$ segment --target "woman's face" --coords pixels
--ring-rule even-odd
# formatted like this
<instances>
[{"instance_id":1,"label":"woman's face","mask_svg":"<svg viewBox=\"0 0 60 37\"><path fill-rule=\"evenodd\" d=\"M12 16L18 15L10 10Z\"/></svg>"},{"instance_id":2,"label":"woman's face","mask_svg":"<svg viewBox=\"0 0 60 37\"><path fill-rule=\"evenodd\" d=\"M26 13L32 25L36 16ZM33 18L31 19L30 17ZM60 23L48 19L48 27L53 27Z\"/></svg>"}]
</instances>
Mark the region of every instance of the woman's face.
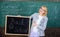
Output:
<instances>
[{"instance_id":1,"label":"woman's face","mask_svg":"<svg viewBox=\"0 0 60 37\"><path fill-rule=\"evenodd\" d=\"M43 14L41 15L45 14L46 8L45 7L41 7L39 10L39 14Z\"/></svg>"}]
</instances>

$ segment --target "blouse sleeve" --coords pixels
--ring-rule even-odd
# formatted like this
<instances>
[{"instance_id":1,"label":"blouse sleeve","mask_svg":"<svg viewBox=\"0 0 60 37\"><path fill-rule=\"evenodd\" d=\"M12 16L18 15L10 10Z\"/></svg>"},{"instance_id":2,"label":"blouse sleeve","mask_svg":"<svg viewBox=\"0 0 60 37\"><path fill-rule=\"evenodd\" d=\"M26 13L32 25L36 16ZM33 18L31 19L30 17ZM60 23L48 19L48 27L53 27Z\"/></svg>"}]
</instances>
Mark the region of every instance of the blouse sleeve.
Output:
<instances>
[{"instance_id":1,"label":"blouse sleeve","mask_svg":"<svg viewBox=\"0 0 60 37\"><path fill-rule=\"evenodd\" d=\"M34 17L36 13L35 13L31 15L30 18L33 18Z\"/></svg>"},{"instance_id":2,"label":"blouse sleeve","mask_svg":"<svg viewBox=\"0 0 60 37\"><path fill-rule=\"evenodd\" d=\"M42 22L38 27L40 30L45 30L46 28L47 23L48 19L49 18L45 18Z\"/></svg>"}]
</instances>

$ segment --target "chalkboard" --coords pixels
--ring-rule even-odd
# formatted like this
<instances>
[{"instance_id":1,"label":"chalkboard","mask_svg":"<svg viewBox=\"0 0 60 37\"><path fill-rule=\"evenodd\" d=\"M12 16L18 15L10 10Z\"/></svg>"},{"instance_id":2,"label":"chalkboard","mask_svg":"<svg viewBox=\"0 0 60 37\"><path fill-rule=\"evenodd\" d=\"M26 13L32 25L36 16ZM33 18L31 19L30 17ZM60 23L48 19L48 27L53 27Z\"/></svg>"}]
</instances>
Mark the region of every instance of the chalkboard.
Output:
<instances>
[{"instance_id":1,"label":"chalkboard","mask_svg":"<svg viewBox=\"0 0 60 37\"><path fill-rule=\"evenodd\" d=\"M22 1L20 2L14 1L16 2L10 1L12 2L0 2L0 27L4 27L5 25L5 16L8 15L19 15L26 16L30 16L34 13L38 13L39 8L43 5L47 6L48 10L48 16L47 14L48 18L47 28L60 28L60 2L43 2L39 1L41 2L38 2L34 1L36 2L24 1L26 2Z\"/></svg>"},{"instance_id":2,"label":"chalkboard","mask_svg":"<svg viewBox=\"0 0 60 37\"><path fill-rule=\"evenodd\" d=\"M6 16L7 21L6 19L5 29L6 31L5 30L7 36L8 35L15 35L13 34L18 35L16 34L20 35L18 34L23 35L28 35L29 33L29 28L30 18L26 16L22 17L24 16L13 16L9 15L11 16ZM7 33L8 33L8 34L7 35Z\"/></svg>"}]
</instances>

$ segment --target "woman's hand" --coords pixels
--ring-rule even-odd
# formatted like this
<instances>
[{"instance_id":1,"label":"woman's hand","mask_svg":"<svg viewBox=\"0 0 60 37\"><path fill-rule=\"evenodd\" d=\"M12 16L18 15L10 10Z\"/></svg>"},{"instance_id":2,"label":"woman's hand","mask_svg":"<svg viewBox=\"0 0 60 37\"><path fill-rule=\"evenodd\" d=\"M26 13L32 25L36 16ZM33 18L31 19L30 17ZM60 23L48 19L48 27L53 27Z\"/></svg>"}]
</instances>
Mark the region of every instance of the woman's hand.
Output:
<instances>
[{"instance_id":1,"label":"woman's hand","mask_svg":"<svg viewBox=\"0 0 60 37\"><path fill-rule=\"evenodd\" d=\"M32 26L37 26L36 22L34 22L33 21Z\"/></svg>"}]
</instances>

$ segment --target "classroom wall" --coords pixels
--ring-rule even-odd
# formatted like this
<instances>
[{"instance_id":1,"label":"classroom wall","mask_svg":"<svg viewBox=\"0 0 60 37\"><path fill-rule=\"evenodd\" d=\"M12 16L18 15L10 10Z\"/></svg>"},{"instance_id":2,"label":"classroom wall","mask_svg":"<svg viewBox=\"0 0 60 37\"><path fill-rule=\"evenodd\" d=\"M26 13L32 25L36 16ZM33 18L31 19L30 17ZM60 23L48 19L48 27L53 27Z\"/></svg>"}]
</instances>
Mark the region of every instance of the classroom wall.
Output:
<instances>
[{"instance_id":1,"label":"classroom wall","mask_svg":"<svg viewBox=\"0 0 60 37\"><path fill-rule=\"evenodd\" d=\"M13 1L9 2L0 2L0 27L4 27L5 25L5 16L8 15L16 15L29 16L34 13L36 12L37 13L39 9L42 5L46 5L48 9L48 16L47 14L48 18L48 22L47 27L50 28L60 28L60 2L26 2L28 1L24 2L16 2L18 1L12 2Z\"/></svg>"}]
</instances>

